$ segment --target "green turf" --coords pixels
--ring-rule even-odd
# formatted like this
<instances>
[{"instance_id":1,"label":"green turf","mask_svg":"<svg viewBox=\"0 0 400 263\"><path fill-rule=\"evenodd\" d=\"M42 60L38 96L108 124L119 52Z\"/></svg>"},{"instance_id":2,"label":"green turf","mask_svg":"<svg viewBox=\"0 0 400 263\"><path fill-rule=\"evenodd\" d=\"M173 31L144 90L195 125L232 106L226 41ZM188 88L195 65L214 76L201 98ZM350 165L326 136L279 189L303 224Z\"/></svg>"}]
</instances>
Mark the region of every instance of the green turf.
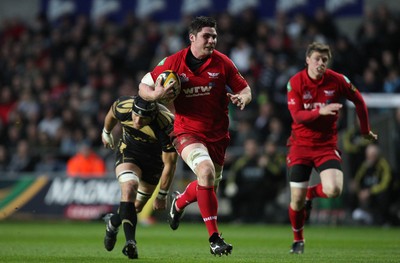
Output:
<instances>
[{"instance_id":1,"label":"green turf","mask_svg":"<svg viewBox=\"0 0 400 263\"><path fill-rule=\"evenodd\" d=\"M170 230L168 225L160 223L149 227L139 226L137 230L137 237L139 252L139 262L249 262L351 262L400 262L400 228L334 227L306 226L306 240L305 255L292 255L288 254L292 236L289 225L246 225L220 224L220 229L227 241L232 243L234 247L232 255L220 257L215 257L210 254L207 239L207 233L204 225L184 222L177 231ZM107 252L103 247L104 224L99 222L21 222L1 221L0 226L0 262L125 262L129 260L120 252L125 241L121 231L115 249L111 252Z\"/></svg>"}]
</instances>

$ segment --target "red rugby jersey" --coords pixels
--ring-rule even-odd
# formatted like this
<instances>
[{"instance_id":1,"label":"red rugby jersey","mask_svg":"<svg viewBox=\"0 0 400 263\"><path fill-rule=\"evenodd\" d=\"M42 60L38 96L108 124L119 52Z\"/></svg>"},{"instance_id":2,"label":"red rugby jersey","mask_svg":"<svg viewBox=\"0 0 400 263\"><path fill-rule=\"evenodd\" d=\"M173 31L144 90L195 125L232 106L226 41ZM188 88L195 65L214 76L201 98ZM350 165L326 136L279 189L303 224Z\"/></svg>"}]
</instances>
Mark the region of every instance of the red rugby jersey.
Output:
<instances>
[{"instance_id":1,"label":"red rugby jersey","mask_svg":"<svg viewBox=\"0 0 400 263\"><path fill-rule=\"evenodd\" d=\"M155 67L151 73L154 82L158 75L165 70L174 70L180 77L182 89L178 97L174 100L175 114L174 130L175 134L188 133L195 134L207 141L216 141L229 136L228 129L229 124L228 111L228 106L229 100L227 96L227 85L234 93L238 93L248 85L246 81L241 75L233 63L227 56L216 50L212 54L202 66L193 73L186 64L185 59L190 46L170 56L165 58Z\"/></svg>"},{"instance_id":2,"label":"red rugby jersey","mask_svg":"<svg viewBox=\"0 0 400 263\"><path fill-rule=\"evenodd\" d=\"M312 80L307 73L307 69L304 69L292 77L287 84L287 95L288 108L293 118L291 135L288 141L288 145L311 146L336 146L337 142L337 125L338 115L319 116L319 108L329 103L343 103L343 98L350 100L355 104L357 115L360 121L361 129L362 134L368 134L370 130L368 119L368 113L366 105L359 91L355 88L347 77L332 70L327 69L321 80Z\"/></svg>"}]
</instances>

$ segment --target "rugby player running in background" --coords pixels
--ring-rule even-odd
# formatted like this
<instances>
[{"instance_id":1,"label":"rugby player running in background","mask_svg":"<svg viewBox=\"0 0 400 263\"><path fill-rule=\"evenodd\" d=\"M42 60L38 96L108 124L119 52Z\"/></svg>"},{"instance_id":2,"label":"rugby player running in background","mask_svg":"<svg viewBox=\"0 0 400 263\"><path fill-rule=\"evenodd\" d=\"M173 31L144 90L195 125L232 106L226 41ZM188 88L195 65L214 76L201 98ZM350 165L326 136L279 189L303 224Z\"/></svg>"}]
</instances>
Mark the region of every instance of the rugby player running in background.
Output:
<instances>
[{"instance_id":1,"label":"rugby player running in background","mask_svg":"<svg viewBox=\"0 0 400 263\"><path fill-rule=\"evenodd\" d=\"M337 147L337 122L342 104L342 98L354 102L362 133L369 140L377 140L377 135L370 130L367 107L360 93L346 76L327 68L331 58L331 51L328 45L320 43L313 43L308 46L306 53L306 68L294 75L287 84L287 92L288 108L293 119L291 136L288 141L289 150L287 158L287 163L290 182L291 196L289 208L289 216L294 236L294 240L290 253L300 254L304 253L304 241L303 230L306 218L308 218L311 210L311 200L316 197L325 198L332 198L337 197L341 194L343 187L343 176L340 153ZM313 167L319 172L321 182L313 186L308 186Z\"/></svg>"}]
</instances>

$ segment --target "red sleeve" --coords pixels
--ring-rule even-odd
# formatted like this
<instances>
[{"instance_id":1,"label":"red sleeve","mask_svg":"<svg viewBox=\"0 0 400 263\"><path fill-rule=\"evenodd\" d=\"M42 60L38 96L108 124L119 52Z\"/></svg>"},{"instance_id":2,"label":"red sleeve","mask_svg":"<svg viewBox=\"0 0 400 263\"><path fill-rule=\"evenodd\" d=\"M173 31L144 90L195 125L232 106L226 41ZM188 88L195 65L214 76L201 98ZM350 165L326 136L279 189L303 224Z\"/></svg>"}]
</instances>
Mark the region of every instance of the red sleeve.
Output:
<instances>
[{"instance_id":1,"label":"red sleeve","mask_svg":"<svg viewBox=\"0 0 400 263\"><path fill-rule=\"evenodd\" d=\"M352 101L356 108L356 112L360 123L360 126L361 134L368 134L370 131L369 121L368 114L368 110L364 100L361 94L356 88L353 84L350 83L350 86L345 89L346 91L346 96L348 100Z\"/></svg>"},{"instance_id":2,"label":"red sleeve","mask_svg":"<svg viewBox=\"0 0 400 263\"><path fill-rule=\"evenodd\" d=\"M296 84L296 81L290 80L287 85L287 98L288 108L294 122L299 124L302 123L307 123L311 122L315 120L320 116L319 111L318 109L308 110L304 109L301 95L299 93L299 85Z\"/></svg>"},{"instance_id":3,"label":"red sleeve","mask_svg":"<svg viewBox=\"0 0 400 263\"><path fill-rule=\"evenodd\" d=\"M184 60L185 56L188 51L189 48L186 48L163 59L157 64L151 72L152 77L154 81L156 80L160 73L161 74L163 71L168 70L172 70L177 71L179 70L179 66Z\"/></svg>"},{"instance_id":4,"label":"red sleeve","mask_svg":"<svg viewBox=\"0 0 400 263\"><path fill-rule=\"evenodd\" d=\"M291 114L294 121L295 122L300 124L301 123L307 123L311 122L315 120L320 116L319 111L320 110L314 109L310 111L306 110L290 111Z\"/></svg>"},{"instance_id":5,"label":"red sleeve","mask_svg":"<svg viewBox=\"0 0 400 263\"><path fill-rule=\"evenodd\" d=\"M155 81L159 75L160 74L164 71L168 69L171 69L171 61L170 57L165 57L164 59L160 61L158 65L155 67L151 73L151 75L154 81L155 83Z\"/></svg>"},{"instance_id":6,"label":"red sleeve","mask_svg":"<svg viewBox=\"0 0 400 263\"><path fill-rule=\"evenodd\" d=\"M228 68L227 71L228 72L227 77L227 83L234 93L238 93L239 92L248 86L248 84L237 68L234 64L230 59L226 59L225 65L226 64Z\"/></svg>"}]
</instances>

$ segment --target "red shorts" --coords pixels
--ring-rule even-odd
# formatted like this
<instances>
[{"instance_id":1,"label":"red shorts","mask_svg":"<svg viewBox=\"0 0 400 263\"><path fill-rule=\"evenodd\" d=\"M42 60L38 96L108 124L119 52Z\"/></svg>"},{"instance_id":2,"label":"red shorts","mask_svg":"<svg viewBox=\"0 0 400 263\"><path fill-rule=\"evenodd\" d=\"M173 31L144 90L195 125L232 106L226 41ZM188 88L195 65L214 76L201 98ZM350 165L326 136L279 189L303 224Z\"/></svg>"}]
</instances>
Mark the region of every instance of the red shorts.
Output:
<instances>
[{"instance_id":1,"label":"red shorts","mask_svg":"<svg viewBox=\"0 0 400 263\"><path fill-rule=\"evenodd\" d=\"M342 161L340 151L335 147L318 147L296 146L290 146L286 161L288 167L296 165L304 165L314 167L319 167L324 163L330 160L336 160L340 162Z\"/></svg>"},{"instance_id":2,"label":"red shorts","mask_svg":"<svg viewBox=\"0 0 400 263\"><path fill-rule=\"evenodd\" d=\"M192 134L181 134L173 138L173 143L178 153L181 154L183 149L187 146L194 143L201 143L206 147L213 162L221 166L224 166L225 156L226 150L229 144L230 140L228 137L215 142L207 142L203 139Z\"/></svg>"}]
</instances>

